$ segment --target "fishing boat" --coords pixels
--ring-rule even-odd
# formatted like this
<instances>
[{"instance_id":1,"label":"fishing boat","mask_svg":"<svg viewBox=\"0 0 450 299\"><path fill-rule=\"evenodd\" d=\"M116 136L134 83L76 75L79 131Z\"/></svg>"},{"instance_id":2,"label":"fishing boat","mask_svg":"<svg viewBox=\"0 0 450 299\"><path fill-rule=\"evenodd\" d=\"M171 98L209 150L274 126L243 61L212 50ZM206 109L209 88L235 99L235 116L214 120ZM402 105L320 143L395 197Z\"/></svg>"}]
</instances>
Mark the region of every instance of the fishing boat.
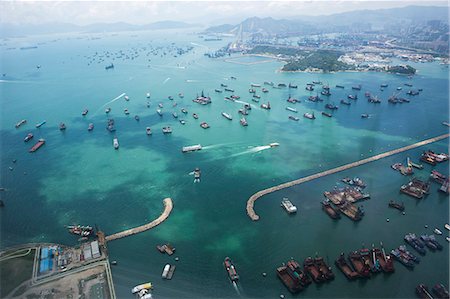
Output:
<instances>
[{"instance_id":1,"label":"fishing boat","mask_svg":"<svg viewBox=\"0 0 450 299\"><path fill-rule=\"evenodd\" d=\"M173 100L174 99L173 96L168 96L169 101L170 100Z\"/></svg>"},{"instance_id":2,"label":"fishing boat","mask_svg":"<svg viewBox=\"0 0 450 299\"><path fill-rule=\"evenodd\" d=\"M42 139L39 139L37 143L35 145L34 144L32 148L30 148L29 152L34 152L36 151L45 144L45 139L41 138Z\"/></svg>"},{"instance_id":3,"label":"fishing boat","mask_svg":"<svg viewBox=\"0 0 450 299\"><path fill-rule=\"evenodd\" d=\"M39 128L47 122L45 120L41 122L37 124L36 123L36 128Z\"/></svg>"},{"instance_id":4,"label":"fishing boat","mask_svg":"<svg viewBox=\"0 0 450 299\"><path fill-rule=\"evenodd\" d=\"M229 114L225 112L220 113L222 114L222 116L229 120L232 120L232 116Z\"/></svg>"},{"instance_id":5,"label":"fishing boat","mask_svg":"<svg viewBox=\"0 0 450 299\"><path fill-rule=\"evenodd\" d=\"M203 123L200 123L200 126L204 129L206 129L210 128L209 124L205 122L201 122Z\"/></svg>"},{"instance_id":6,"label":"fishing boat","mask_svg":"<svg viewBox=\"0 0 450 299\"><path fill-rule=\"evenodd\" d=\"M297 89L298 87L299 86L289 83L288 87L290 88Z\"/></svg>"},{"instance_id":7,"label":"fishing boat","mask_svg":"<svg viewBox=\"0 0 450 299\"><path fill-rule=\"evenodd\" d=\"M89 123L88 127L88 131L92 131L94 128L94 124L93 123Z\"/></svg>"},{"instance_id":8,"label":"fishing boat","mask_svg":"<svg viewBox=\"0 0 450 299\"><path fill-rule=\"evenodd\" d=\"M28 133L26 137L24 138L24 142L27 142L33 138L33 134L32 133Z\"/></svg>"},{"instance_id":9,"label":"fishing boat","mask_svg":"<svg viewBox=\"0 0 450 299\"><path fill-rule=\"evenodd\" d=\"M248 126L247 120L243 117L240 119L240 124L243 126Z\"/></svg>"},{"instance_id":10,"label":"fishing boat","mask_svg":"<svg viewBox=\"0 0 450 299\"><path fill-rule=\"evenodd\" d=\"M357 97L359 96L350 94L346 97L349 99L353 100L357 100L359 98Z\"/></svg>"},{"instance_id":11,"label":"fishing boat","mask_svg":"<svg viewBox=\"0 0 450 299\"><path fill-rule=\"evenodd\" d=\"M119 149L119 145L118 138L115 136L113 140L113 146L116 150Z\"/></svg>"},{"instance_id":12,"label":"fishing boat","mask_svg":"<svg viewBox=\"0 0 450 299\"><path fill-rule=\"evenodd\" d=\"M150 127L146 127L146 133L147 135L151 135L152 133L151 128Z\"/></svg>"},{"instance_id":13,"label":"fishing boat","mask_svg":"<svg viewBox=\"0 0 450 299\"><path fill-rule=\"evenodd\" d=\"M342 85L336 85L336 88L339 88L344 89L346 87Z\"/></svg>"},{"instance_id":14,"label":"fishing boat","mask_svg":"<svg viewBox=\"0 0 450 299\"><path fill-rule=\"evenodd\" d=\"M251 97L258 99L262 98L261 97L261 96L255 94Z\"/></svg>"},{"instance_id":15,"label":"fishing boat","mask_svg":"<svg viewBox=\"0 0 450 299\"><path fill-rule=\"evenodd\" d=\"M27 122L24 118L23 120L22 120L17 123L16 122L15 128L18 128Z\"/></svg>"},{"instance_id":16,"label":"fishing boat","mask_svg":"<svg viewBox=\"0 0 450 299\"><path fill-rule=\"evenodd\" d=\"M229 257L226 257L224 261L224 266L226 270L230 280L233 282L235 282L239 280L239 275L238 275L235 267L232 261Z\"/></svg>"},{"instance_id":17,"label":"fishing boat","mask_svg":"<svg viewBox=\"0 0 450 299\"><path fill-rule=\"evenodd\" d=\"M263 87L261 91L264 93L268 93L270 91L268 89L264 88Z\"/></svg>"},{"instance_id":18,"label":"fishing boat","mask_svg":"<svg viewBox=\"0 0 450 299\"><path fill-rule=\"evenodd\" d=\"M312 120L316 118L314 114L314 112L312 113L305 113L303 116L308 119L312 119Z\"/></svg>"},{"instance_id":19,"label":"fishing boat","mask_svg":"<svg viewBox=\"0 0 450 299\"><path fill-rule=\"evenodd\" d=\"M163 134L168 134L172 133L172 128L169 126L165 126L167 127L163 127L162 130Z\"/></svg>"}]
</instances>

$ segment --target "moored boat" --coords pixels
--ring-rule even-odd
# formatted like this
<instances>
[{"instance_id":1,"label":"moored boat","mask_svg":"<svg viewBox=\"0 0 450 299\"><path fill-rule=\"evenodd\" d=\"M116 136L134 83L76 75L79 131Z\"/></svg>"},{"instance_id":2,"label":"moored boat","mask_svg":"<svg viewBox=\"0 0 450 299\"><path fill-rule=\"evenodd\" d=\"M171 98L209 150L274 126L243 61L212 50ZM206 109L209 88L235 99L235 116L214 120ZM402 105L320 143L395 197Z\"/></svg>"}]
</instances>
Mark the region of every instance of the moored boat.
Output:
<instances>
[{"instance_id":1,"label":"moored boat","mask_svg":"<svg viewBox=\"0 0 450 299\"><path fill-rule=\"evenodd\" d=\"M359 277L359 274L355 271L354 271L352 267L347 261L345 258L345 257L344 253L341 253L341 254L337 260L336 259L335 264L350 281Z\"/></svg>"},{"instance_id":2,"label":"moored boat","mask_svg":"<svg viewBox=\"0 0 450 299\"><path fill-rule=\"evenodd\" d=\"M309 257L304 260L304 270L308 273L315 283L321 283L325 281L326 279L325 275L321 272L319 268L315 263L313 258L311 257Z\"/></svg>"},{"instance_id":3,"label":"moored boat","mask_svg":"<svg viewBox=\"0 0 450 299\"><path fill-rule=\"evenodd\" d=\"M32 139L34 135L32 133L28 133L26 137L24 138L24 142L27 142Z\"/></svg>"},{"instance_id":4,"label":"moored boat","mask_svg":"<svg viewBox=\"0 0 450 299\"><path fill-rule=\"evenodd\" d=\"M281 202L281 207L282 207L286 210L288 214L292 214L297 212L297 207L294 205L292 203L288 198L283 198Z\"/></svg>"}]
</instances>

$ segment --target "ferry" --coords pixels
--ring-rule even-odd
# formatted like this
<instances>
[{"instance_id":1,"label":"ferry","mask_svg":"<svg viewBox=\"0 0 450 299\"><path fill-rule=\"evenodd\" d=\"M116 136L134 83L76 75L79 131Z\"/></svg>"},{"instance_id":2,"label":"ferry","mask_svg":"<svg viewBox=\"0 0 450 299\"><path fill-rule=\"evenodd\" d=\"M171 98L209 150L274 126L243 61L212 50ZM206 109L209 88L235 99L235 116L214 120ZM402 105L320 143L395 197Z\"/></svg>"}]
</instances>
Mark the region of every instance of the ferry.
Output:
<instances>
[{"instance_id":1,"label":"ferry","mask_svg":"<svg viewBox=\"0 0 450 299\"><path fill-rule=\"evenodd\" d=\"M125 115L129 115L129 111L126 107L124 110L124 113Z\"/></svg>"},{"instance_id":2,"label":"ferry","mask_svg":"<svg viewBox=\"0 0 450 299\"><path fill-rule=\"evenodd\" d=\"M146 96L146 98L150 98L150 93L147 93Z\"/></svg>"},{"instance_id":3,"label":"ferry","mask_svg":"<svg viewBox=\"0 0 450 299\"><path fill-rule=\"evenodd\" d=\"M88 127L88 131L92 131L94 128L94 124L93 123L89 123Z\"/></svg>"},{"instance_id":4,"label":"ferry","mask_svg":"<svg viewBox=\"0 0 450 299\"><path fill-rule=\"evenodd\" d=\"M210 127L208 123L204 122L203 122L199 125L204 129L206 129Z\"/></svg>"},{"instance_id":5,"label":"ferry","mask_svg":"<svg viewBox=\"0 0 450 299\"><path fill-rule=\"evenodd\" d=\"M61 131L66 129L66 125L64 123L60 123L59 126L59 128Z\"/></svg>"},{"instance_id":6,"label":"ferry","mask_svg":"<svg viewBox=\"0 0 450 299\"><path fill-rule=\"evenodd\" d=\"M269 146L271 147L275 147L279 146L279 143L270 143Z\"/></svg>"},{"instance_id":7,"label":"ferry","mask_svg":"<svg viewBox=\"0 0 450 299\"><path fill-rule=\"evenodd\" d=\"M162 116L163 115L161 109L157 109L157 111L155 111L159 114L158 115Z\"/></svg>"},{"instance_id":8,"label":"ferry","mask_svg":"<svg viewBox=\"0 0 450 299\"><path fill-rule=\"evenodd\" d=\"M119 145L118 138L116 137L114 137L113 142L113 146L116 150L119 149Z\"/></svg>"},{"instance_id":9,"label":"ferry","mask_svg":"<svg viewBox=\"0 0 450 299\"><path fill-rule=\"evenodd\" d=\"M296 113L298 113L297 109L290 107L286 107L286 110Z\"/></svg>"},{"instance_id":10,"label":"ferry","mask_svg":"<svg viewBox=\"0 0 450 299\"><path fill-rule=\"evenodd\" d=\"M240 119L240 124L243 126L248 126L248 124L245 118L244 117Z\"/></svg>"},{"instance_id":11,"label":"ferry","mask_svg":"<svg viewBox=\"0 0 450 299\"><path fill-rule=\"evenodd\" d=\"M153 287L151 282L149 282L147 283L141 284L134 287L131 291L133 294L140 292L142 290L147 289L145 290L152 289L152 287Z\"/></svg>"},{"instance_id":12,"label":"ferry","mask_svg":"<svg viewBox=\"0 0 450 299\"><path fill-rule=\"evenodd\" d=\"M39 139L37 143L28 151L30 152L34 152L38 150L39 148L45 144L45 139L41 138L42 139Z\"/></svg>"},{"instance_id":13,"label":"ferry","mask_svg":"<svg viewBox=\"0 0 450 299\"><path fill-rule=\"evenodd\" d=\"M129 96L125 95L124 98L126 101L129 101Z\"/></svg>"},{"instance_id":14,"label":"ferry","mask_svg":"<svg viewBox=\"0 0 450 299\"><path fill-rule=\"evenodd\" d=\"M19 128L19 127L27 122L24 118L23 120L19 121L15 126L15 128Z\"/></svg>"},{"instance_id":15,"label":"ferry","mask_svg":"<svg viewBox=\"0 0 450 299\"><path fill-rule=\"evenodd\" d=\"M223 116L229 120L232 120L232 116L229 114L225 112L222 112L222 116Z\"/></svg>"},{"instance_id":16,"label":"ferry","mask_svg":"<svg viewBox=\"0 0 450 299\"><path fill-rule=\"evenodd\" d=\"M283 198L281 202L281 207L283 207L289 214L296 213L297 211L297 209L288 198Z\"/></svg>"},{"instance_id":17,"label":"ferry","mask_svg":"<svg viewBox=\"0 0 450 299\"><path fill-rule=\"evenodd\" d=\"M36 123L36 128L39 128L47 122L45 120L41 122L37 124Z\"/></svg>"},{"instance_id":18,"label":"ferry","mask_svg":"<svg viewBox=\"0 0 450 299\"><path fill-rule=\"evenodd\" d=\"M303 116L306 118L311 119L315 119L315 117L314 113L305 113Z\"/></svg>"},{"instance_id":19,"label":"ferry","mask_svg":"<svg viewBox=\"0 0 450 299\"><path fill-rule=\"evenodd\" d=\"M150 127L146 127L146 133L147 135L151 135L152 133L151 128Z\"/></svg>"},{"instance_id":20,"label":"ferry","mask_svg":"<svg viewBox=\"0 0 450 299\"><path fill-rule=\"evenodd\" d=\"M105 109L105 112L106 114L110 113L111 109L111 107L110 109L109 107Z\"/></svg>"},{"instance_id":21,"label":"ferry","mask_svg":"<svg viewBox=\"0 0 450 299\"><path fill-rule=\"evenodd\" d=\"M185 153L193 151L197 151L202 149L202 146L199 144L195 145L194 145L182 147L182 152Z\"/></svg>"},{"instance_id":22,"label":"ferry","mask_svg":"<svg viewBox=\"0 0 450 299\"><path fill-rule=\"evenodd\" d=\"M235 282L239 280L239 275L238 275L236 270L232 261L229 257L226 257L224 261L224 266L228 274L229 278L232 282Z\"/></svg>"},{"instance_id":23,"label":"ferry","mask_svg":"<svg viewBox=\"0 0 450 299\"><path fill-rule=\"evenodd\" d=\"M24 142L27 142L33 138L33 134L32 133L28 133L26 137L24 138Z\"/></svg>"},{"instance_id":24,"label":"ferry","mask_svg":"<svg viewBox=\"0 0 450 299\"><path fill-rule=\"evenodd\" d=\"M299 118L295 116L290 115L288 118L295 121L299 121Z\"/></svg>"},{"instance_id":25,"label":"ferry","mask_svg":"<svg viewBox=\"0 0 450 299\"><path fill-rule=\"evenodd\" d=\"M172 133L172 128L168 126L164 127L162 129L163 134L168 134Z\"/></svg>"}]
</instances>

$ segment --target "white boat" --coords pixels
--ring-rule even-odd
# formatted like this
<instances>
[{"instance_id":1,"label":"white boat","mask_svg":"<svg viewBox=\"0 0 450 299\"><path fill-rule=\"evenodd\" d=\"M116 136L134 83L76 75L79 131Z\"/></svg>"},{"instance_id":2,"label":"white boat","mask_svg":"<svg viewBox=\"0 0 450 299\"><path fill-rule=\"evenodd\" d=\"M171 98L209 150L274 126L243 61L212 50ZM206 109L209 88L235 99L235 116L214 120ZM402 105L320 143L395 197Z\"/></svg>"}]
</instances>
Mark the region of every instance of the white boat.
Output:
<instances>
[{"instance_id":1,"label":"white boat","mask_svg":"<svg viewBox=\"0 0 450 299\"><path fill-rule=\"evenodd\" d=\"M151 135L152 133L151 128L150 127L146 127L146 133L147 135Z\"/></svg>"},{"instance_id":2,"label":"white boat","mask_svg":"<svg viewBox=\"0 0 450 299\"><path fill-rule=\"evenodd\" d=\"M202 146L199 144L196 145L186 146L182 148L182 152L184 153L193 151L197 151L202 149Z\"/></svg>"},{"instance_id":3,"label":"white boat","mask_svg":"<svg viewBox=\"0 0 450 299\"><path fill-rule=\"evenodd\" d=\"M162 278L166 279L169 271L170 269L170 264L166 264L163 270L162 274Z\"/></svg>"},{"instance_id":4,"label":"white boat","mask_svg":"<svg viewBox=\"0 0 450 299\"><path fill-rule=\"evenodd\" d=\"M306 113L305 112L304 117L310 119L315 119L315 117L314 113Z\"/></svg>"},{"instance_id":5,"label":"white boat","mask_svg":"<svg viewBox=\"0 0 450 299\"><path fill-rule=\"evenodd\" d=\"M129 115L129 111L126 107L126 109L124 109L124 113L125 115Z\"/></svg>"},{"instance_id":6,"label":"white boat","mask_svg":"<svg viewBox=\"0 0 450 299\"><path fill-rule=\"evenodd\" d=\"M449 243L450 241L450 237L446 237L446 239Z\"/></svg>"},{"instance_id":7,"label":"white boat","mask_svg":"<svg viewBox=\"0 0 450 299\"><path fill-rule=\"evenodd\" d=\"M434 233L438 235L442 235L442 232L437 228L435 228L434 231Z\"/></svg>"},{"instance_id":8,"label":"white boat","mask_svg":"<svg viewBox=\"0 0 450 299\"><path fill-rule=\"evenodd\" d=\"M290 202L288 198L283 198L281 202L281 206L290 214L298 212L297 211L296 205L295 207L292 203L293 202Z\"/></svg>"},{"instance_id":9,"label":"white boat","mask_svg":"<svg viewBox=\"0 0 450 299\"><path fill-rule=\"evenodd\" d=\"M117 137L114 137L113 141L113 145L115 149L118 149L119 148L119 144L118 139Z\"/></svg>"},{"instance_id":10,"label":"white boat","mask_svg":"<svg viewBox=\"0 0 450 299\"><path fill-rule=\"evenodd\" d=\"M156 113L157 112L160 116L162 116L162 112L161 109L157 109Z\"/></svg>"},{"instance_id":11,"label":"white boat","mask_svg":"<svg viewBox=\"0 0 450 299\"><path fill-rule=\"evenodd\" d=\"M450 231L450 225L449 224L445 224L444 226L446 229Z\"/></svg>"},{"instance_id":12,"label":"white boat","mask_svg":"<svg viewBox=\"0 0 450 299\"><path fill-rule=\"evenodd\" d=\"M109 107L105 109L105 113L107 114L111 111L111 107L110 109Z\"/></svg>"},{"instance_id":13,"label":"white boat","mask_svg":"<svg viewBox=\"0 0 450 299\"><path fill-rule=\"evenodd\" d=\"M168 134L172 133L172 128L168 126L166 127L164 127L163 126L162 131L164 134Z\"/></svg>"},{"instance_id":14,"label":"white boat","mask_svg":"<svg viewBox=\"0 0 450 299\"><path fill-rule=\"evenodd\" d=\"M129 101L129 97L126 95L125 94L124 99L127 101Z\"/></svg>"},{"instance_id":15,"label":"white boat","mask_svg":"<svg viewBox=\"0 0 450 299\"><path fill-rule=\"evenodd\" d=\"M297 109L290 107L286 107L286 110L296 113L298 113Z\"/></svg>"},{"instance_id":16,"label":"white boat","mask_svg":"<svg viewBox=\"0 0 450 299\"><path fill-rule=\"evenodd\" d=\"M223 116L228 119L231 120L232 120L232 116L229 114L225 112L222 112L222 116Z\"/></svg>"},{"instance_id":17,"label":"white boat","mask_svg":"<svg viewBox=\"0 0 450 299\"><path fill-rule=\"evenodd\" d=\"M134 287L134 288L130 291L134 294L141 291L142 290L147 290L152 288L152 283L150 282L147 283L141 284Z\"/></svg>"},{"instance_id":18,"label":"white boat","mask_svg":"<svg viewBox=\"0 0 450 299\"><path fill-rule=\"evenodd\" d=\"M150 98L150 93L147 93L146 96L148 98Z\"/></svg>"},{"instance_id":19,"label":"white boat","mask_svg":"<svg viewBox=\"0 0 450 299\"><path fill-rule=\"evenodd\" d=\"M271 147L275 147L279 146L279 143L270 143L269 146Z\"/></svg>"}]
</instances>

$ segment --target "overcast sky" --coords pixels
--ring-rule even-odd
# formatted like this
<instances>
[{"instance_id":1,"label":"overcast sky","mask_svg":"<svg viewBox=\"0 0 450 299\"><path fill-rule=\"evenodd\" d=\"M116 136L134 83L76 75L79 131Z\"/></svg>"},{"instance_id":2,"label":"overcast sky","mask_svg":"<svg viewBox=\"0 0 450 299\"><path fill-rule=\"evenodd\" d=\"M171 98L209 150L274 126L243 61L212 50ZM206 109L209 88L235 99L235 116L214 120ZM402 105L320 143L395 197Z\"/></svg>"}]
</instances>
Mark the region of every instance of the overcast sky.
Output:
<instances>
[{"instance_id":1,"label":"overcast sky","mask_svg":"<svg viewBox=\"0 0 450 299\"><path fill-rule=\"evenodd\" d=\"M0 20L4 23L13 23L17 24L30 23L66 22L81 25L102 22L125 22L133 24L145 24L165 20L174 20L207 25L238 22L247 17L257 16L262 17L270 16L276 18L287 18L302 15L322 15L362 9L371 9L401 7L411 5L431 5L448 7L448 1L373 1L369 0L361 1L336 1L315 0L311 1L194 1L76 1L0 1Z\"/></svg>"}]
</instances>

